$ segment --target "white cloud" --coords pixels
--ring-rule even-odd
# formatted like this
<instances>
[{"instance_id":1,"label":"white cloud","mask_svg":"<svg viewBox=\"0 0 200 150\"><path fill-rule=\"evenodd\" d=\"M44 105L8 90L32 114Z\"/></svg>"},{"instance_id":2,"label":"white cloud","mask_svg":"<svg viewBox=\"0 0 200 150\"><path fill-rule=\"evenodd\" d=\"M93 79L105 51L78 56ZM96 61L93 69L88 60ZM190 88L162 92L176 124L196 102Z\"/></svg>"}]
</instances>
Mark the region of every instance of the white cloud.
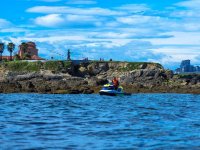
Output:
<instances>
[{"instance_id":1,"label":"white cloud","mask_svg":"<svg viewBox=\"0 0 200 150\"><path fill-rule=\"evenodd\" d=\"M99 20L94 17L95 16L84 15L66 15L66 19L67 21L78 22L84 22L93 21L97 21Z\"/></svg>"},{"instance_id":2,"label":"white cloud","mask_svg":"<svg viewBox=\"0 0 200 150\"><path fill-rule=\"evenodd\" d=\"M40 0L38 1L50 2L58 2L63 0Z\"/></svg>"},{"instance_id":3,"label":"white cloud","mask_svg":"<svg viewBox=\"0 0 200 150\"><path fill-rule=\"evenodd\" d=\"M120 22L122 27L123 26L131 28L141 29L140 32L143 32L143 30L151 30L153 32L151 36L157 35L157 33L161 33L171 31L178 30L181 28L179 27L183 25L179 25L179 24L176 19L171 19L163 17L157 16L139 15L126 15L122 16L116 17L116 20L119 24Z\"/></svg>"},{"instance_id":4,"label":"white cloud","mask_svg":"<svg viewBox=\"0 0 200 150\"><path fill-rule=\"evenodd\" d=\"M27 9L27 12L36 13L53 14L51 13L58 14L67 14L84 15L88 15L105 16L116 15L120 15L125 14L121 12L108 9L96 7L88 8L87 9L85 8L72 7L62 6L37 6L35 7L34 7Z\"/></svg>"},{"instance_id":5,"label":"white cloud","mask_svg":"<svg viewBox=\"0 0 200 150\"><path fill-rule=\"evenodd\" d=\"M11 26L11 23L8 21L4 19L1 19L0 17L0 28L5 28Z\"/></svg>"},{"instance_id":6,"label":"white cloud","mask_svg":"<svg viewBox=\"0 0 200 150\"><path fill-rule=\"evenodd\" d=\"M148 39L152 44L157 45L199 45L200 43L200 32L170 32L167 34L172 35L174 36L171 37L166 39L165 37L164 39L160 38Z\"/></svg>"},{"instance_id":7,"label":"white cloud","mask_svg":"<svg viewBox=\"0 0 200 150\"><path fill-rule=\"evenodd\" d=\"M75 4L82 4L77 7L64 6L38 6L27 9L27 12L43 14L45 16L40 16L34 19L36 26L31 28L35 30L27 31L18 38L14 38L16 33L12 33L14 41L30 40L38 43L42 54L45 54L49 49L53 49L61 53L69 47L77 51L74 53L78 56L82 55L97 59L100 57L113 57L119 60L142 61L155 61L164 64L178 64L183 59L190 59L197 62L200 55L198 51L200 51L198 47L200 42L200 22L198 18L200 13L196 8L194 4L190 4L186 1L176 4L176 7L172 8L173 13L167 10L157 11L150 8L144 4L132 4L122 5L121 7L107 8L93 7L83 8L82 3L91 3L87 0L70 1ZM52 27L55 29L49 29L37 30L37 25L45 27ZM197 4L197 1L193 0L189 1ZM0 31L10 31L4 28ZM185 7L188 9L180 9L180 7ZM86 46L88 50L84 51ZM0 21L0 28L1 26L1 19Z\"/></svg>"},{"instance_id":8,"label":"white cloud","mask_svg":"<svg viewBox=\"0 0 200 150\"><path fill-rule=\"evenodd\" d=\"M0 32L3 33L18 33L16 32L20 33L18 32L24 32L29 31L29 30L22 28L17 28L14 27L10 28L6 28L0 29Z\"/></svg>"},{"instance_id":9,"label":"white cloud","mask_svg":"<svg viewBox=\"0 0 200 150\"><path fill-rule=\"evenodd\" d=\"M176 4L174 5L184 7L192 9L199 9L200 3L200 1L198 0L186 0L188 1L183 1Z\"/></svg>"},{"instance_id":10,"label":"white cloud","mask_svg":"<svg viewBox=\"0 0 200 150\"><path fill-rule=\"evenodd\" d=\"M64 1L62 0L34 0L34 1L43 2L52 3ZM25 0L27 1L31 1L33 0Z\"/></svg>"},{"instance_id":11,"label":"white cloud","mask_svg":"<svg viewBox=\"0 0 200 150\"><path fill-rule=\"evenodd\" d=\"M96 4L96 1L92 0L70 0L66 3L69 4ZM49 2L54 2L67 1L65 0L38 0L36 1ZM28 0L30 1L32 0Z\"/></svg>"},{"instance_id":12,"label":"white cloud","mask_svg":"<svg viewBox=\"0 0 200 150\"><path fill-rule=\"evenodd\" d=\"M180 46L180 48L177 44L177 46L169 47L165 46L167 47L158 48L152 51L155 53L161 53L165 55L166 56L162 58L157 60L154 59L153 61L157 61L161 63L161 64L165 64L167 66L171 66L171 68L177 68L181 61L186 59L190 59L193 63L200 63L200 60L196 59L200 54L200 48L194 47L191 46L187 48L187 47Z\"/></svg>"},{"instance_id":13,"label":"white cloud","mask_svg":"<svg viewBox=\"0 0 200 150\"><path fill-rule=\"evenodd\" d=\"M69 4L82 4L86 5L91 4L95 4L98 2L91 0L70 0L66 3Z\"/></svg>"},{"instance_id":14,"label":"white cloud","mask_svg":"<svg viewBox=\"0 0 200 150\"><path fill-rule=\"evenodd\" d=\"M55 28L56 27L73 26L73 27L77 25L91 25L98 26L100 22L101 19L98 19L93 16L85 15L80 15L64 14L51 14L49 15L38 17L34 20L35 24L46 27L51 27Z\"/></svg>"},{"instance_id":15,"label":"white cloud","mask_svg":"<svg viewBox=\"0 0 200 150\"><path fill-rule=\"evenodd\" d=\"M198 10L176 10L178 11L173 11L171 14L172 17L179 17L184 19L184 18L199 17L200 17L200 11Z\"/></svg>"},{"instance_id":16,"label":"white cloud","mask_svg":"<svg viewBox=\"0 0 200 150\"><path fill-rule=\"evenodd\" d=\"M150 22L159 21L160 19L160 17L145 16L141 15L134 15L130 16L118 17L117 20L119 22L131 25L136 24L141 24L146 23L152 21Z\"/></svg>"},{"instance_id":17,"label":"white cloud","mask_svg":"<svg viewBox=\"0 0 200 150\"><path fill-rule=\"evenodd\" d=\"M39 25L49 27L53 27L62 26L60 25L64 24L65 20L58 14L51 14L49 15L48 15L36 18L35 21L36 24Z\"/></svg>"},{"instance_id":18,"label":"white cloud","mask_svg":"<svg viewBox=\"0 0 200 150\"><path fill-rule=\"evenodd\" d=\"M185 8L180 10L176 9L171 13L171 16L178 17L183 18L181 19L188 18L192 18L196 17L194 18L198 17L199 19L200 15L200 9L199 11L200 1L198 0L189 0L181 2L175 4L175 6L182 7L183 7Z\"/></svg>"},{"instance_id":19,"label":"white cloud","mask_svg":"<svg viewBox=\"0 0 200 150\"><path fill-rule=\"evenodd\" d=\"M117 9L125 11L129 11L131 13L135 13L144 12L150 10L152 10L145 4L125 4L127 5L123 5L119 7L117 7Z\"/></svg>"}]
</instances>

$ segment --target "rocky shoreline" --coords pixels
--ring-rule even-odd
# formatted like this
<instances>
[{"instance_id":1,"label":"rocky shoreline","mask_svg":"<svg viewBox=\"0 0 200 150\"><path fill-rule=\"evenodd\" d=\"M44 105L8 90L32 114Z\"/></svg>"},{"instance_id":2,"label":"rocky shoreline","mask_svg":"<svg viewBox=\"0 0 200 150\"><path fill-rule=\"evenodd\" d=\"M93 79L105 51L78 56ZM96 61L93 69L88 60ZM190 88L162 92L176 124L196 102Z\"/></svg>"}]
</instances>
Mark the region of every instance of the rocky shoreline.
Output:
<instances>
[{"instance_id":1,"label":"rocky shoreline","mask_svg":"<svg viewBox=\"0 0 200 150\"><path fill-rule=\"evenodd\" d=\"M200 75L174 75L172 71L164 69L160 64L152 63L108 62L90 62L76 65L71 62L56 61L54 62L9 62L1 64L0 71L0 93L41 93L64 94L87 94L98 93L101 87L105 84L115 76L120 78L120 84L124 87L125 91L132 93L191 93L200 94Z\"/></svg>"}]
</instances>

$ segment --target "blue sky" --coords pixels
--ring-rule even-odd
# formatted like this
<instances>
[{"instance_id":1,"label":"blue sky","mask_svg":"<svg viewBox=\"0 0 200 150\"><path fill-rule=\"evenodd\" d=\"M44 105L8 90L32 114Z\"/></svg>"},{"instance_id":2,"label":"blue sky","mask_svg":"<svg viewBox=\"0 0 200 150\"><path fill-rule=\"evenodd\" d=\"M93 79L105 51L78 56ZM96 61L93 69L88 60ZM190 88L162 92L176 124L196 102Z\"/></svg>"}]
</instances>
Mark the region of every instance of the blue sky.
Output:
<instances>
[{"instance_id":1,"label":"blue sky","mask_svg":"<svg viewBox=\"0 0 200 150\"><path fill-rule=\"evenodd\" d=\"M119 0L115 1L111 0L2 0L0 8L0 41L7 43L11 41L18 45L24 41L32 41L36 42L41 56L47 59L53 56L57 59L64 59L68 48L72 49L72 59L81 59L85 57L92 59L97 59L102 58L107 59L133 61L148 61L161 63L167 68L173 69L179 66L181 60L186 59L191 59L193 64L200 64L200 12L199 8L200 4L200 0L160 0L155 2L155 0ZM5 55L8 53L5 51Z\"/></svg>"}]
</instances>

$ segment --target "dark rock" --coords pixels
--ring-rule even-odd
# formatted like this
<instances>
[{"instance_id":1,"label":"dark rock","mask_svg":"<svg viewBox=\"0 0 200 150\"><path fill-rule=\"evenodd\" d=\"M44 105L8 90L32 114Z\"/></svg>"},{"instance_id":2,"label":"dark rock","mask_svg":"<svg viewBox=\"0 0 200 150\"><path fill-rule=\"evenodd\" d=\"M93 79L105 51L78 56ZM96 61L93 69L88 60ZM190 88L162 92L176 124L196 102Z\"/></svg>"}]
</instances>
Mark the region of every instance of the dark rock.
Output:
<instances>
[{"instance_id":1,"label":"dark rock","mask_svg":"<svg viewBox=\"0 0 200 150\"><path fill-rule=\"evenodd\" d=\"M154 77L157 71L155 70L153 70L145 69L143 75L143 77L147 77L150 76Z\"/></svg>"},{"instance_id":2,"label":"dark rock","mask_svg":"<svg viewBox=\"0 0 200 150\"><path fill-rule=\"evenodd\" d=\"M35 92L35 87L31 81L21 81L20 83L21 87L24 92Z\"/></svg>"},{"instance_id":3,"label":"dark rock","mask_svg":"<svg viewBox=\"0 0 200 150\"><path fill-rule=\"evenodd\" d=\"M86 94L90 94L94 93L94 90L88 89L86 90L85 90L81 93Z\"/></svg>"},{"instance_id":4,"label":"dark rock","mask_svg":"<svg viewBox=\"0 0 200 150\"><path fill-rule=\"evenodd\" d=\"M121 81L121 83L128 84L130 84L134 82L134 79L131 77L126 77L125 79Z\"/></svg>"},{"instance_id":5,"label":"dark rock","mask_svg":"<svg viewBox=\"0 0 200 150\"><path fill-rule=\"evenodd\" d=\"M173 78L174 74L172 70L166 70L165 73L167 77L167 79L169 79Z\"/></svg>"},{"instance_id":6,"label":"dark rock","mask_svg":"<svg viewBox=\"0 0 200 150\"><path fill-rule=\"evenodd\" d=\"M143 70L135 70L137 71L132 72L133 77L136 78L141 77L143 74Z\"/></svg>"},{"instance_id":7,"label":"dark rock","mask_svg":"<svg viewBox=\"0 0 200 150\"><path fill-rule=\"evenodd\" d=\"M70 90L69 93L72 94L79 94L82 93L78 90Z\"/></svg>"},{"instance_id":8,"label":"dark rock","mask_svg":"<svg viewBox=\"0 0 200 150\"><path fill-rule=\"evenodd\" d=\"M125 91L134 92L175 92L200 93L200 75L193 74L187 75L174 75L172 71L163 69L154 64L150 64L144 63L134 69L134 67L130 70L126 68L129 63L103 62L94 62L90 63L85 63L77 65L73 65L69 68L70 70L71 76L67 76L69 69L62 67L54 72L49 74L50 70L40 70L40 72L16 72L6 71L5 74L2 70L0 73L1 82L0 83L0 93L26 92L51 93L58 93L62 94L66 93L77 94L83 93L84 94L98 93L102 86L105 84L115 76L120 77L120 83L125 85Z\"/></svg>"},{"instance_id":9,"label":"dark rock","mask_svg":"<svg viewBox=\"0 0 200 150\"><path fill-rule=\"evenodd\" d=\"M139 67L139 69L146 69L147 68L147 64L145 62L143 65L142 63Z\"/></svg>"},{"instance_id":10,"label":"dark rock","mask_svg":"<svg viewBox=\"0 0 200 150\"><path fill-rule=\"evenodd\" d=\"M198 80L194 78L195 79L191 79L190 84L193 85L197 84Z\"/></svg>"},{"instance_id":11,"label":"dark rock","mask_svg":"<svg viewBox=\"0 0 200 150\"><path fill-rule=\"evenodd\" d=\"M94 90L92 90L88 87L81 87L79 91L80 93L85 94L90 94L94 93Z\"/></svg>"},{"instance_id":12,"label":"dark rock","mask_svg":"<svg viewBox=\"0 0 200 150\"><path fill-rule=\"evenodd\" d=\"M59 80L63 79L63 77L59 75L43 75L43 79L46 80Z\"/></svg>"},{"instance_id":13,"label":"dark rock","mask_svg":"<svg viewBox=\"0 0 200 150\"><path fill-rule=\"evenodd\" d=\"M17 82L0 82L0 93L16 93L21 92L21 85Z\"/></svg>"},{"instance_id":14,"label":"dark rock","mask_svg":"<svg viewBox=\"0 0 200 150\"><path fill-rule=\"evenodd\" d=\"M103 85L108 83L108 80L106 79L97 79L96 82L97 85L100 86L98 85Z\"/></svg>"},{"instance_id":15,"label":"dark rock","mask_svg":"<svg viewBox=\"0 0 200 150\"><path fill-rule=\"evenodd\" d=\"M28 80L35 78L39 78L43 76L42 75L37 73L30 73L22 75L18 75L14 77L13 76L13 80L17 81L21 81Z\"/></svg>"},{"instance_id":16,"label":"dark rock","mask_svg":"<svg viewBox=\"0 0 200 150\"><path fill-rule=\"evenodd\" d=\"M100 73L108 71L109 69L108 63L102 62L103 63L96 62L98 63L93 63L89 65L88 65L87 69L89 74L92 75L96 75Z\"/></svg>"}]
</instances>

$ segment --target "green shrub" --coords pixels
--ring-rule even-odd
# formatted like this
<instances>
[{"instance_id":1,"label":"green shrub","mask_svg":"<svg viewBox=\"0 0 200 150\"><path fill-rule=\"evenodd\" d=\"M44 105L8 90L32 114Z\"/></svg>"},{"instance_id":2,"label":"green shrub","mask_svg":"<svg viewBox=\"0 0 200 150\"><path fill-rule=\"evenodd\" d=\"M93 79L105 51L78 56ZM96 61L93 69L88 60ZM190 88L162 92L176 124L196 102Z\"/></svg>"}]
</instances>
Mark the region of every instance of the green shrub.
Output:
<instances>
[{"instance_id":1,"label":"green shrub","mask_svg":"<svg viewBox=\"0 0 200 150\"><path fill-rule=\"evenodd\" d=\"M140 69L141 64L142 65L147 65L145 66L149 65L153 65L158 68L163 69L162 65L158 63L154 63L144 62L128 62L128 65L125 67L120 69L123 71L130 71L138 69Z\"/></svg>"},{"instance_id":2,"label":"green shrub","mask_svg":"<svg viewBox=\"0 0 200 150\"><path fill-rule=\"evenodd\" d=\"M60 68L61 62L59 61L48 61L44 63L44 69L47 70L58 71Z\"/></svg>"},{"instance_id":3,"label":"green shrub","mask_svg":"<svg viewBox=\"0 0 200 150\"><path fill-rule=\"evenodd\" d=\"M71 62L69 61L48 61L44 63L44 69L47 70L56 71L60 71L61 69L65 69L70 67L71 66Z\"/></svg>"},{"instance_id":4,"label":"green shrub","mask_svg":"<svg viewBox=\"0 0 200 150\"><path fill-rule=\"evenodd\" d=\"M35 62L19 61L9 61L11 62L7 62L3 63L3 67L11 71L29 71L27 72L39 71L42 65L42 62Z\"/></svg>"},{"instance_id":5,"label":"green shrub","mask_svg":"<svg viewBox=\"0 0 200 150\"><path fill-rule=\"evenodd\" d=\"M10 62L5 62L1 64L1 67L5 67L4 68L9 70L12 71L19 71L36 72L41 70L39 69L42 69L54 71L60 71L60 70L69 68L71 66L71 62L67 61L49 61L42 63L44 62L39 61L35 62L21 61L8 61Z\"/></svg>"},{"instance_id":6,"label":"green shrub","mask_svg":"<svg viewBox=\"0 0 200 150\"><path fill-rule=\"evenodd\" d=\"M134 70L139 69L139 66L143 64L144 64L146 63L134 62L130 62L127 66L127 70Z\"/></svg>"},{"instance_id":7,"label":"green shrub","mask_svg":"<svg viewBox=\"0 0 200 150\"><path fill-rule=\"evenodd\" d=\"M179 78L184 79L192 79L194 75L189 74L185 74L185 76L183 73L182 75L178 75Z\"/></svg>"},{"instance_id":8,"label":"green shrub","mask_svg":"<svg viewBox=\"0 0 200 150\"><path fill-rule=\"evenodd\" d=\"M40 71L41 67L42 67L42 63L40 62L30 62L26 65L28 66L24 66L24 70L29 71L37 71L35 72Z\"/></svg>"}]
</instances>

